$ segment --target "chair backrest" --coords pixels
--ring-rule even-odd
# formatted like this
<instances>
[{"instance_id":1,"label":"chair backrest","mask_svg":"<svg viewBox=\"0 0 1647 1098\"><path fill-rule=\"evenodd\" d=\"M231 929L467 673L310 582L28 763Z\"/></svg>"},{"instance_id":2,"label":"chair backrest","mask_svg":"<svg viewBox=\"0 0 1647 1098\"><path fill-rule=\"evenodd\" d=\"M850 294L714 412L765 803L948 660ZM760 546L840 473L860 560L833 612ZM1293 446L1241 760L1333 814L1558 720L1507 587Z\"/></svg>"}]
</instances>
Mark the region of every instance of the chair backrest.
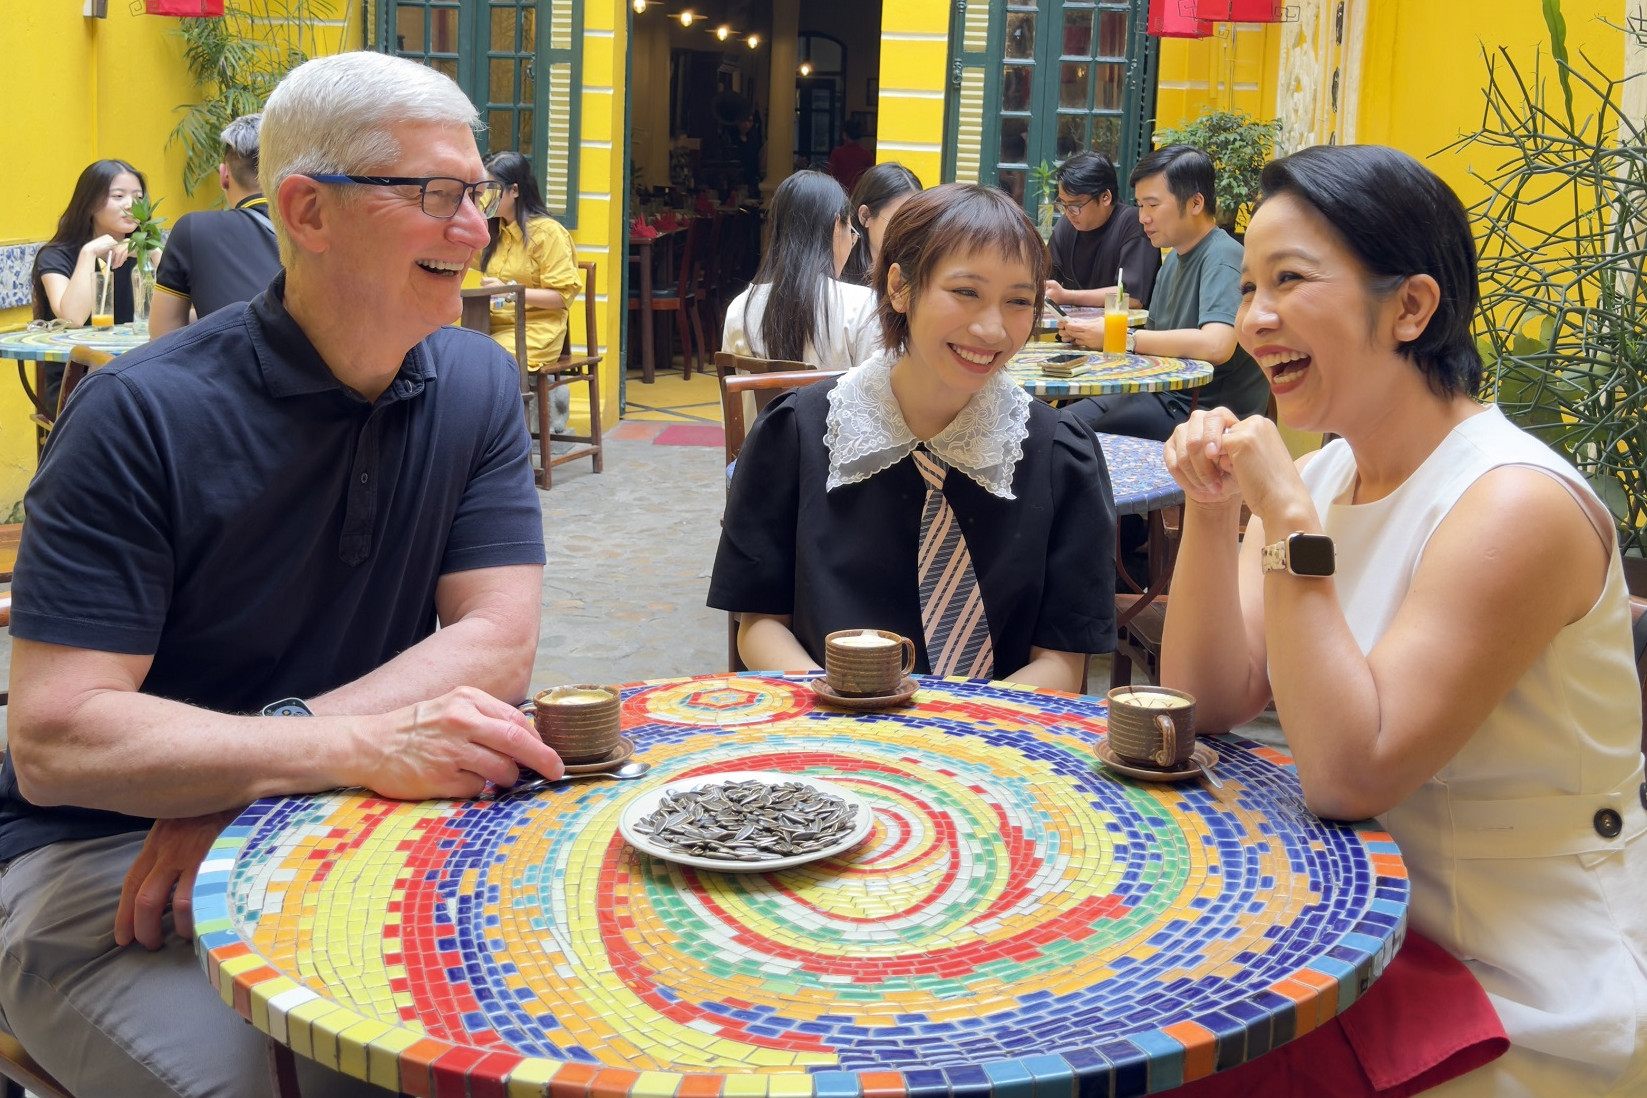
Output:
<instances>
[{"instance_id":1,"label":"chair backrest","mask_svg":"<svg viewBox=\"0 0 1647 1098\"><path fill-rule=\"evenodd\" d=\"M743 396L745 392L768 393L769 399L785 391L823 381L840 377L842 372L808 369L803 371L744 374L721 374L719 380L722 398L726 461L728 465L736 459L746 437Z\"/></svg>"},{"instance_id":2,"label":"chair backrest","mask_svg":"<svg viewBox=\"0 0 1647 1098\"><path fill-rule=\"evenodd\" d=\"M60 389L56 415L60 417L68 399L73 391L89 372L103 366L113 359L113 354L77 344L71 350L69 361L65 368Z\"/></svg>"},{"instance_id":3,"label":"chair backrest","mask_svg":"<svg viewBox=\"0 0 1647 1098\"><path fill-rule=\"evenodd\" d=\"M579 261L577 265L583 274L583 288L582 295L584 314L585 339L585 358L599 358L597 290L597 264L592 261ZM573 358L571 333L569 328L561 355L562 362Z\"/></svg>"},{"instance_id":4,"label":"chair backrest","mask_svg":"<svg viewBox=\"0 0 1647 1098\"><path fill-rule=\"evenodd\" d=\"M802 372L816 370L812 364L789 360L759 358L723 351L714 353L714 361L718 375L725 376L736 374L758 374L780 372ZM744 408L748 416L758 415L782 390L755 388L751 393L752 408Z\"/></svg>"}]
</instances>

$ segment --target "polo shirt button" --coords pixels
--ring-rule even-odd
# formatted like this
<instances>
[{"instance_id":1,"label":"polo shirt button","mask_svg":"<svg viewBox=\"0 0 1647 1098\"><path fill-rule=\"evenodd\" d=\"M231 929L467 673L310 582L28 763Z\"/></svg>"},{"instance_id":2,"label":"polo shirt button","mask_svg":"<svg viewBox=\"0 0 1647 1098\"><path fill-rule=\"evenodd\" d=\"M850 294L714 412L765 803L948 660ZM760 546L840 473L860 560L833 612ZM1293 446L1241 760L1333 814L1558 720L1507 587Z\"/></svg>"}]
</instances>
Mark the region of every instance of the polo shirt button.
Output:
<instances>
[{"instance_id":1,"label":"polo shirt button","mask_svg":"<svg viewBox=\"0 0 1647 1098\"><path fill-rule=\"evenodd\" d=\"M1599 835L1608 839L1616 838L1622 832L1622 818L1618 812L1610 808L1606 808L1596 812L1593 821L1594 828Z\"/></svg>"},{"instance_id":2,"label":"polo shirt button","mask_svg":"<svg viewBox=\"0 0 1647 1098\"><path fill-rule=\"evenodd\" d=\"M368 483L369 479L369 474L363 472L360 477L360 482L364 484Z\"/></svg>"}]
</instances>

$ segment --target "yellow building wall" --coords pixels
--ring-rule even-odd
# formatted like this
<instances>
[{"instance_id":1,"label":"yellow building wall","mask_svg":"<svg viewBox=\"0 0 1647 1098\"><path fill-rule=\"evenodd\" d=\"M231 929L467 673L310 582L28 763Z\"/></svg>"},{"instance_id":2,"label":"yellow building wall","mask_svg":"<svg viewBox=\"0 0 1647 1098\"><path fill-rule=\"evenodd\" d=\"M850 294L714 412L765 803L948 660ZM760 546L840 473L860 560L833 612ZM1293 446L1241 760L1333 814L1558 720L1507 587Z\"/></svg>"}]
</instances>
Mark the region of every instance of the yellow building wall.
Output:
<instances>
[{"instance_id":1,"label":"yellow building wall","mask_svg":"<svg viewBox=\"0 0 1647 1098\"><path fill-rule=\"evenodd\" d=\"M1217 24L1217 33L1205 39L1163 38L1160 43L1155 121L1156 128L1170 128L1194 119L1208 109L1241 110L1259 118L1273 117L1275 109L1281 34L1278 25L1257 23Z\"/></svg>"},{"instance_id":2,"label":"yellow building wall","mask_svg":"<svg viewBox=\"0 0 1647 1098\"><path fill-rule=\"evenodd\" d=\"M948 73L950 3L945 0L886 0L883 4L877 126L877 161L903 163L929 187L941 179L944 126L944 99Z\"/></svg>"}]
</instances>

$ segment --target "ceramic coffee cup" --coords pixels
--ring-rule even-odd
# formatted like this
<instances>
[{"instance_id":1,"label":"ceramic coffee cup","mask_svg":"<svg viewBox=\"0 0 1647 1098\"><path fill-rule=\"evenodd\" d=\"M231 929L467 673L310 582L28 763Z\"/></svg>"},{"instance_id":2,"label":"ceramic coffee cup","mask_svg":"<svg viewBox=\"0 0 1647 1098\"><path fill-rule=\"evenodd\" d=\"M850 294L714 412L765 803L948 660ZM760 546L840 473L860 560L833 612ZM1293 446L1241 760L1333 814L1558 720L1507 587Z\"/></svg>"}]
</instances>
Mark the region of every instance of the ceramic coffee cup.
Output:
<instances>
[{"instance_id":1,"label":"ceramic coffee cup","mask_svg":"<svg viewBox=\"0 0 1647 1098\"><path fill-rule=\"evenodd\" d=\"M1182 767L1192 756L1196 742L1194 697L1186 692L1164 687L1139 685L1113 688L1108 693L1108 744L1118 757L1132 765L1169 769Z\"/></svg>"},{"instance_id":2,"label":"ceramic coffee cup","mask_svg":"<svg viewBox=\"0 0 1647 1098\"><path fill-rule=\"evenodd\" d=\"M610 687L594 684L570 684L551 688L534 695L534 718L538 732L544 743L556 751L564 763L574 765L597 762L609 757L618 748L621 731L619 691Z\"/></svg>"},{"instance_id":3,"label":"ceramic coffee cup","mask_svg":"<svg viewBox=\"0 0 1647 1098\"><path fill-rule=\"evenodd\" d=\"M913 641L887 630L855 629L832 632L825 637L825 670L831 688L841 696L880 697L896 693L900 682L913 671L916 657Z\"/></svg>"}]
</instances>

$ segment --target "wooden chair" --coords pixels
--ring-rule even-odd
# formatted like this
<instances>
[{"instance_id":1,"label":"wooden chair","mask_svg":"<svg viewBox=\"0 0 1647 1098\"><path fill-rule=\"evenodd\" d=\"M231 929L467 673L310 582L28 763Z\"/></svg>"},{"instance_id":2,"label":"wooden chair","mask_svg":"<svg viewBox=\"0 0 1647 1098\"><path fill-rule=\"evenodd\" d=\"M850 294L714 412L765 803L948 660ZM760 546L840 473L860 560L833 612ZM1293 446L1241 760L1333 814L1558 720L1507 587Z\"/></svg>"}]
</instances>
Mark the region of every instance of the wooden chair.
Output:
<instances>
[{"instance_id":1,"label":"wooden chair","mask_svg":"<svg viewBox=\"0 0 1647 1098\"><path fill-rule=\"evenodd\" d=\"M653 286L650 306L653 314L674 312L682 350L683 378L690 379L695 353L700 373L707 369L708 354L700 308L703 297L703 256L710 219L692 217L687 224L674 282ZM636 312L640 309L639 286L626 300L627 311ZM655 335L651 330L638 333L641 340L652 341ZM695 345L691 333L696 335Z\"/></svg>"},{"instance_id":2,"label":"wooden chair","mask_svg":"<svg viewBox=\"0 0 1647 1098\"><path fill-rule=\"evenodd\" d=\"M796 371L747 373L722 372L719 377L722 401L726 464L729 468L737 458L747 435L745 419L744 393L765 394L769 400L788 390L840 377L842 372L807 369ZM741 660L737 647L738 620L736 614L728 613L728 665L731 672L748 670ZM716 355L718 368L722 356Z\"/></svg>"},{"instance_id":3,"label":"wooden chair","mask_svg":"<svg viewBox=\"0 0 1647 1098\"><path fill-rule=\"evenodd\" d=\"M19 1042L10 1034L0 1028L0 1098L24 1098L25 1091L39 1098L75 1098L67 1090L30 1058Z\"/></svg>"},{"instance_id":4,"label":"wooden chair","mask_svg":"<svg viewBox=\"0 0 1647 1098\"><path fill-rule=\"evenodd\" d=\"M71 350L69 361L66 365L60 386L56 405L49 415L42 409L32 390L28 394L38 410L30 414L30 420L36 425L41 446L55 423L56 419L60 417L70 395L87 374L112 360L112 354L76 344Z\"/></svg>"},{"instance_id":5,"label":"wooden chair","mask_svg":"<svg viewBox=\"0 0 1647 1098\"><path fill-rule=\"evenodd\" d=\"M528 370L521 358L522 389L535 400L540 459L539 485L546 490L552 487L552 466L591 456L595 473L603 473L602 432L600 413L599 367L602 360L597 331L597 271L595 262L578 262L584 276L585 354L573 354L570 329L560 359L535 371ZM587 383L590 414L590 434L552 433L549 394L556 389ZM552 453L552 443L568 441L577 445L559 456Z\"/></svg>"}]
</instances>

